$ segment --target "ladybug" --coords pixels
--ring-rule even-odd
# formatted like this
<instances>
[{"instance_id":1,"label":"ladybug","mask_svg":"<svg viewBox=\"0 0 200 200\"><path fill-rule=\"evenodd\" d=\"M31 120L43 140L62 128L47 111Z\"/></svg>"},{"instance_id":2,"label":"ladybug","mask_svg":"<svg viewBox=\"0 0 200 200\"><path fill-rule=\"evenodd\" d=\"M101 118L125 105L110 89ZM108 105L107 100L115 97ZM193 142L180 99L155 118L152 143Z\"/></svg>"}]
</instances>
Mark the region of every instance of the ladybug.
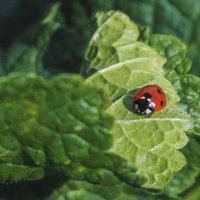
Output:
<instances>
[{"instance_id":1,"label":"ladybug","mask_svg":"<svg viewBox=\"0 0 200 200\"><path fill-rule=\"evenodd\" d=\"M133 105L137 114L143 115L147 115L151 114L155 111L158 111L163 109L166 105L166 96L164 91L159 86L155 85L149 85L142 88L132 97L133 99Z\"/></svg>"}]
</instances>

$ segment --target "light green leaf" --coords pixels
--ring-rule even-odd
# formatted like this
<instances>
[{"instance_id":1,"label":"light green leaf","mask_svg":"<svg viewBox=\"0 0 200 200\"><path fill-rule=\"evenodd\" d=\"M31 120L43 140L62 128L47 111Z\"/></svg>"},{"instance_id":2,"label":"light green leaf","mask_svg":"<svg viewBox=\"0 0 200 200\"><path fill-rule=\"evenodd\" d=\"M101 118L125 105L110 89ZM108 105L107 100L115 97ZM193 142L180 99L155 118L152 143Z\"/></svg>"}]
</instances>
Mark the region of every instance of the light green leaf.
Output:
<instances>
[{"instance_id":1,"label":"light green leaf","mask_svg":"<svg viewBox=\"0 0 200 200\"><path fill-rule=\"evenodd\" d=\"M200 95L200 78L194 75L188 73L191 66L191 61L187 57L187 49L185 44L179 39L175 37L170 35L158 34L148 34L148 37L144 41L152 47L162 56L167 59L165 65L164 63L165 76L173 85L177 91L180 97L180 101L178 105L180 109L188 112L191 116L193 120L194 124L192 128L187 132L194 138L189 143L183 150L183 152L186 156L187 160L187 165L180 171L176 174L166 187L165 192L169 195L175 197L179 195L191 187L194 183L199 175L199 165L198 160L200 159L199 154L197 150L199 147L199 141L198 137L200 132L200 111L200 105L199 101ZM191 45L188 50L191 51ZM197 134L198 136L193 136Z\"/></svg>"},{"instance_id":2,"label":"light green leaf","mask_svg":"<svg viewBox=\"0 0 200 200\"><path fill-rule=\"evenodd\" d=\"M162 85L163 89L166 91L167 99L169 104L175 105L179 99L177 95L175 90L171 86L170 82L163 78L161 64L163 63L163 59L160 57L156 57L154 58L137 58L129 60L110 66L105 69L99 71L93 75L89 77L86 81L86 83L91 84L98 85L104 88L104 95L111 100L114 101L126 93L131 92L133 96L136 89L140 88L145 85L152 84Z\"/></svg>"},{"instance_id":3,"label":"light green leaf","mask_svg":"<svg viewBox=\"0 0 200 200\"><path fill-rule=\"evenodd\" d=\"M96 53L90 53L91 56L87 56L90 62L88 68L85 66L86 72L89 68L91 71L99 70L85 80L86 84L91 85L97 85L103 88L105 97L110 100L110 104L107 105L106 112L110 114L115 118L115 122L111 132L114 138L113 144L110 151L125 158L130 165L136 167L138 175L146 180L143 186L149 188L162 189L178 170L179 170L186 164L186 160L183 154L178 150L186 145L188 141L185 131L191 127L191 120L188 114L179 110L176 105L179 100L177 93L169 81L164 76L163 66L166 60L150 47L141 42L135 41L139 38L138 30L135 26L125 14L116 11L115 14L104 13L110 17L104 23L100 23L100 25L89 44L87 52L93 52L96 48ZM155 113L151 116L139 116L133 112L132 97L139 88L150 84L156 84L162 87L166 93L167 97L167 107L161 111ZM124 42L120 42L121 37L116 37L111 34L113 27L123 23L132 25L126 25L124 29L119 27L118 33L123 37L132 38ZM115 49L113 54L107 53L111 48ZM126 27L131 27L133 31L127 32ZM110 35L104 34L104 26L106 27L106 31ZM122 15L118 19L112 17ZM119 42L121 45L114 45ZM108 26L106 22L110 22Z\"/></svg>"},{"instance_id":4,"label":"light green leaf","mask_svg":"<svg viewBox=\"0 0 200 200\"><path fill-rule=\"evenodd\" d=\"M82 70L84 74L92 73L89 71L92 70L98 70L106 67L112 64L118 63L118 52L116 52L117 48L121 46L122 45L129 44L136 41L139 35L139 31L136 25L129 22L129 18L125 15L122 16L120 12L115 12L111 11L106 14L104 13L97 13L97 21L98 21L103 18L107 18L106 19L103 24L102 22L101 22L99 27L93 37L86 52L86 59L92 61L91 66L86 67Z\"/></svg>"},{"instance_id":5,"label":"light green leaf","mask_svg":"<svg viewBox=\"0 0 200 200\"><path fill-rule=\"evenodd\" d=\"M170 177L172 177L174 173L181 169L186 163L185 157L178 150L188 143L188 139L184 132L186 130L190 127L190 123L186 116L183 115L182 118L165 117L136 119L130 119L116 120L113 128L111 131L114 137L114 143L111 152L114 152L126 158L130 164L134 166L138 169L137 173L142 176L144 176L147 180L143 186L148 187L159 188L163 188Z\"/></svg>"}]
</instances>

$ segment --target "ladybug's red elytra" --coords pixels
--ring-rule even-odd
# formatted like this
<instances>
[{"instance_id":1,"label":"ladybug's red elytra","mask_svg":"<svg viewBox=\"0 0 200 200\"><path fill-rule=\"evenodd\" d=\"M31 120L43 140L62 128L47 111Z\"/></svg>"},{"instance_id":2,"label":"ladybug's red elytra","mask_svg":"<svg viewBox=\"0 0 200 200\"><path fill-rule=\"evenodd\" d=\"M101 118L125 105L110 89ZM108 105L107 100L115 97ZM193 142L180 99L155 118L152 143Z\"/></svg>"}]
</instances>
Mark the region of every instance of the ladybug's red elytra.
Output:
<instances>
[{"instance_id":1,"label":"ladybug's red elytra","mask_svg":"<svg viewBox=\"0 0 200 200\"><path fill-rule=\"evenodd\" d=\"M164 91L159 86L155 85L147 85L139 90L133 97L133 102L136 113L142 115L147 115L151 114L155 111L158 111L163 109L166 105L166 96Z\"/></svg>"}]
</instances>

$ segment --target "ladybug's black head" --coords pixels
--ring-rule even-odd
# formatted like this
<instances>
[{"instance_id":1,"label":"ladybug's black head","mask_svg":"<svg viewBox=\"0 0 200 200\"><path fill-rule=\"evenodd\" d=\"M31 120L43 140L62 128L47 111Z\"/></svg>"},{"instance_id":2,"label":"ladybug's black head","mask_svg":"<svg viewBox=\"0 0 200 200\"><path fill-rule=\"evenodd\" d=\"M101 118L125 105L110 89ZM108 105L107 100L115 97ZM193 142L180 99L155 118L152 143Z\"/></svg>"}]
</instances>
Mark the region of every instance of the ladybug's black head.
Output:
<instances>
[{"instance_id":1,"label":"ladybug's black head","mask_svg":"<svg viewBox=\"0 0 200 200\"><path fill-rule=\"evenodd\" d=\"M155 105L152 101L151 103L151 94L147 93L145 93L144 96L137 100L133 102L134 104L135 112L136 110L137 114L143 115L147 114L146 115L152 114L155 110L154 109Z\"/></svg>"}]
</instances>

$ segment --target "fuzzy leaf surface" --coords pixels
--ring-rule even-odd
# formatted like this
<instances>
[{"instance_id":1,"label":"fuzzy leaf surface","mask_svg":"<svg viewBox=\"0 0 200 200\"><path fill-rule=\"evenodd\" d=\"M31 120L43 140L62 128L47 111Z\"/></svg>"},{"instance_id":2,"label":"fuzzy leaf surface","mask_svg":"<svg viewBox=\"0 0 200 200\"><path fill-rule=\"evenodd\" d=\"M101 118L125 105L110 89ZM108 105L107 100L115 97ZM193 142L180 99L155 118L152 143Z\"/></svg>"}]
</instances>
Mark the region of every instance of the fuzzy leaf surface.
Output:
<instances>
[{"instance_id":1,"label":"fuzzy leaf surface","mask_svg":"<svg viewBox=\"0 0 200 200\"><path fill-rule=\"evenodd\" d=\"M191 66L191 62L186 56L186 48L185 44L181 42L178 38L172 36L159 34L154 34L149 36L148 44L154 48L159 54L166 58L166 62L164 66L165 73L165 77L171 82L176 89L180 97L179 108L189 113L193 119L194 125L188 132L194 139L183 149L184 154L185 154L188 161L186 166L180 171L175 175L166 188L166 193L172 196L176 196L180 194L192 186L196 180L199 175L199 168L200 168L198 160L200 159L200 156L197 150L199 148L200 120L200 105L199 101L200 95L200 78L188 72Z\"/></svg>"},{"instance_id":2,"label":"fuzzy leaf surface","mask_svg":"<svg viewBox=\"0 0 200 200\"><path fill-rule=\"evenodd\" d=\"M105 97L110 100L110 104L107 105L106 112L110 114L115 118L115 122L111 131L114 138L114 141L110 151L120 155L126 159L130 165L136 167L138 175L145 178L146 182L142 186L150 188L162 189L174 174L182 168L186 163L184 155L178 150L186 145L188 141L185 131L189 129L191 125L190 116L186 113L181 111L176 107L179 97L172 85L164 76L163 64L167 61L149 46L141 42L137 41L139 37L139 31L137 26L124 14L120 12L104 13L105 17L102 17L103 13L97 14L97 22L100 17L106 20L99 24L99 27L90 42L86 54L86 58L90 61L88 66L86 66L84 71L90 74L89 69L94 74L86 79L86 83L90 85L98 85L103 88ZM145 116L139 116L135 114L132 105L132 97L139 88L151 84L155 84L161 86L167 94L167 107L163 111L155 113L151 117ZM117 35L112 36L113 27L118 27ZM112 57L108 52L113 49ZM104 34L104 27L109 34ZM118 24L124 24L124 26L118 26Z\"/></svg>"}]
</instances>

